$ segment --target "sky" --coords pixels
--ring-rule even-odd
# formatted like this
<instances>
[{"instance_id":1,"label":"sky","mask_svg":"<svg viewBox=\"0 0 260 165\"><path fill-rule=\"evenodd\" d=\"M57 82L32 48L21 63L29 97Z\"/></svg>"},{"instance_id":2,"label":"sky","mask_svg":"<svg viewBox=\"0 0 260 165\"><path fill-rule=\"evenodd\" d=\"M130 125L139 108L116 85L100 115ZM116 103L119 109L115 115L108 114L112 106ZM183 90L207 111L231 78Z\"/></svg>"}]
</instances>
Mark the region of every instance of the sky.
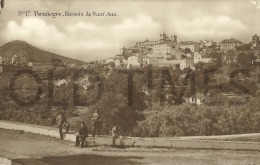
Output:
<instances>
[{"instance_id":1,"label":"sky","mask_svg":"<svg viewBox=\"0 0 260 165\"><path fill-rule=\"evenodd\" d=\"M5 0L5 5L0 14L0 46L12 40L22 40L41 49L61 55L86 61L98 60L112 57L120 53L121 48L133 46L138 41L143 41L147 38L150 40L156 40L160 39L160 34L164 30L169 36L175 34L178 36L178 42L183 41L198 41L206 39L211 39L217 42L233 37L243 42L250 42L252 35L256 34L260 35L260 9L257 0L154 0ZM82 12L84 16L59 16L54 18L50 16L36 16L33 12L65 13L65 11L72 13L77 13ZM115 16L93 16L93 12L99 13L108 12L117 14ZM19 15L18 11L30 11L30 16L23 15ZM92 16L85 16L87 11Z\"/></svg>"}]
</instances>

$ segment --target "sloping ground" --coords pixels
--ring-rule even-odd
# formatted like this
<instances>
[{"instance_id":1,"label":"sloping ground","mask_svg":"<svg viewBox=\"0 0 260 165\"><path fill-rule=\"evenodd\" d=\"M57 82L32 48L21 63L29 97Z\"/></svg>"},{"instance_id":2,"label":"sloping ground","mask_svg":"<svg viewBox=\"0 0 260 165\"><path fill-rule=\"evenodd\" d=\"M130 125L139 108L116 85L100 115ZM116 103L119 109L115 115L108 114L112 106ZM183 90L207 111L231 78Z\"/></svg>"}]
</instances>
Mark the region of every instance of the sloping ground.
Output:
<instances>
[{"instance_id":1,"label":"sloping ground","mask_svg":"<svg viewBox=\"0 0 260 165\"><path fill-rule=\"evenodd\" d=\"M18 54L24 54L29 60L30 61L50 62L52 62L52 60L53 58L61 60L63 62L70 63L74 63L74 62L82 64L85 62L82 62L82 61L66 57L52 53L42 50L31 45L24 41L15 40L10 42L9 42L0 47L0 55L5 56L11 58L13 55Z\"/></svg>"},{"instance_id":2,"label":"sloping ground","mask_svg":"<svg viewBox=\"0 0 260 165\"><path fill-rule=\"evenodd\" d=\"M37 134L34 134L11 130L4 130L0 129L0 163L2 156L17 163L12 165L20 165L21 163L24 165L138 165L142 164L161 165L232 165L247 165L251 164L259 165L260 161L259 152L251 151L206 150L170 149L162 148L128 148L122 149L107 147L95 147L79 148L73 147L73 143ZM10 165L12 164L5 164Z\"/></svg>"}]
</instances>

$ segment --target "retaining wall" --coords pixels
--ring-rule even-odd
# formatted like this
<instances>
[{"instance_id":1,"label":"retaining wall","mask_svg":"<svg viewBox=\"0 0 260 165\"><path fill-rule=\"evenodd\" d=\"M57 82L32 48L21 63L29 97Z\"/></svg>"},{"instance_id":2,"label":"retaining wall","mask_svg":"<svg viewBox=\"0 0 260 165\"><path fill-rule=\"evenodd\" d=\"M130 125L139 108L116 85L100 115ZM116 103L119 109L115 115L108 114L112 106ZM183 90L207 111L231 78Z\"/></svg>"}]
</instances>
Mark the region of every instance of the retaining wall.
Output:
<instances>
[{"instance_id":1,"label":"retaining wall","mask_svg":"<svg viewBox=\"0 0 260 165\"><path fill-rule=\"evenodd\" d=\"M253 150L260 151L260 142L252 142L230 141L208 140L198 140L180 139L153 138L144 138L130 137L126 137L122 139L125 146L151 147L183 148L200 149L216 149L239 150ZM35 133L54 137L59 138L59 134L57 128L41 126L21 123L5 121L0 121L0 128L7 129L18 130L22 130L26 132ZM106 136L101 136L99 137L89 137L88 140L89 142L93 142L94 145L112 145L112 137ZM74 142L76 138L76 134L65 134L65 140L73 141ZM116 140L116 144L120 144L120 140Z\"/></svg>"}]
</instances>

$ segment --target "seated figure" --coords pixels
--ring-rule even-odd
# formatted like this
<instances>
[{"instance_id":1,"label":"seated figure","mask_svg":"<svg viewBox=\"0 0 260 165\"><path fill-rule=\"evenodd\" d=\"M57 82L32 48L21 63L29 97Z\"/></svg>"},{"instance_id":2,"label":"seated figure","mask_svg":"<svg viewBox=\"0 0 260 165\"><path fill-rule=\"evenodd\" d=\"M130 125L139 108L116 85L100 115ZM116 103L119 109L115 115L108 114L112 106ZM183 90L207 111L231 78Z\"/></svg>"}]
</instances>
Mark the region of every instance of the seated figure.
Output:
<instances>
[{"instance_id":1,"label":"seated figure","mask_svg":"<svg viewBox=\"0 0 260 165\"><path fill-rule=\"evenodd\" d=\"M119 128L115 125L112 129L112 138L113 136L112 142L112 146L115 146L115 142L118 137L120 139L120 143L122 147L123 145L122 136L120 136L120 132L121 132Z\"/></svg>"},{"instance_id":2,"label":"seated figure","mask_svg":"<svg viewBox=\"0 0 260 165\"><path fill-rule=\"evenodd\" d=\"M81 127L79 131L79 133L76 137L76 142L75 146L78 147L80 144L81 142L81 147L83 148L85 144L85 141L88 136L88 128L86 127L84 122L81 122Z\"/></svg>"}]
</instances>

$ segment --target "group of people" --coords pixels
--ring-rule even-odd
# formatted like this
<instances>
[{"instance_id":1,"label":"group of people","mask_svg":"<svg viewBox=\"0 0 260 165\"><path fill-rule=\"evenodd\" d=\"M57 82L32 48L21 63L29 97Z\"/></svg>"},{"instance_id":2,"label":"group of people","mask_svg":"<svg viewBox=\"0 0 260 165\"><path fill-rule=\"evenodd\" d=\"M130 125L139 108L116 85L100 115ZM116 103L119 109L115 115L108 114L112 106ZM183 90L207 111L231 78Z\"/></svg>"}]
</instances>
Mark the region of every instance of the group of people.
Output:
<instances>
[{"instance_id":1,"label":"group of people","mask_svg":"<svg viewBox=\"0 0 260 165\"><path fill-rule=\"evenodd\" d=\"M84 148L86 139L88 136L88 128L85 123L86 122L81 122L80 125L80 127L78 135L76 137L76 142L75 146L78 147L79 145ZM56 118L56 123L59 130L60 138L62 141L63 139L63 133L62 131L65 126L67 134L69 131L69 123L66 118L65 113L63 110ZM96 109L92 117L93 130L93 134L92 136L94 137L97 131L97 135L100 136L102 127L102 118L100 114L99 109ZM111 132L113 138L112 143L113 146L115 146L115 143L116 139L121 137L120 134L120 130L115 124ZM120 139L121 144L122 146L122 142Z\"/></svg>"}]
</instances>

